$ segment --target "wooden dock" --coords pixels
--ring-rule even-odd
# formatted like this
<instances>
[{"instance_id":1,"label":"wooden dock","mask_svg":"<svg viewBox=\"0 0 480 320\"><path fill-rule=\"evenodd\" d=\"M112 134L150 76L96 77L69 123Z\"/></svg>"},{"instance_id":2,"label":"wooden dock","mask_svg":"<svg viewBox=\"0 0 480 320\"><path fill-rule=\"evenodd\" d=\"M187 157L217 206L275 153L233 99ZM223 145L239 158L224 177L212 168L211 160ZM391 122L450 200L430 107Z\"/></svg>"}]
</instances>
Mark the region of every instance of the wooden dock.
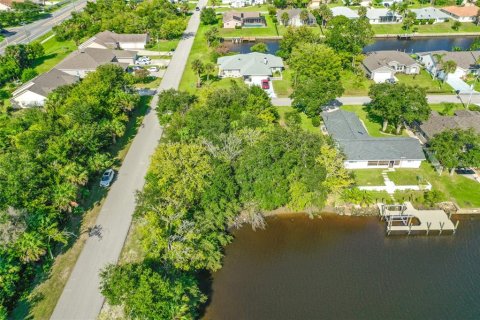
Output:
<instances>
[{"instance_id":1,"label":"wooden dock","mask_svg":"<svg viewBox=\"0 0 480 320\"><path fill-rule=\"evenodd\" d=\"M387 221L387 235L389 235L393 232L397 234L400 233L409 235L412 233L422 233L427 235L431 232L435 232L440 235L446 231L450 234L455 234L458 224L458 220L456 224L454 224L443 210L416 210L410 202L407 202L402 205L390 205L378 204L380 211L381 219Z\"/></svg>"}]
</instances>

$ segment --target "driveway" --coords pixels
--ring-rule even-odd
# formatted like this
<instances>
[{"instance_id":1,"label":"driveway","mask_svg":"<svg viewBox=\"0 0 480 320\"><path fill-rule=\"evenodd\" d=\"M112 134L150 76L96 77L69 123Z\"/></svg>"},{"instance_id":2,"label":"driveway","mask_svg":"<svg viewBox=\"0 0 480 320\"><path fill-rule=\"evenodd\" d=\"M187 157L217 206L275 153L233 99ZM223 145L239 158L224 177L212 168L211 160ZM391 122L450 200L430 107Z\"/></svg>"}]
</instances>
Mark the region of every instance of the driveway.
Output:
<instances>
[{"instance_id":1,"label":"driveway","mask_svg":"<svg viewBox=\"0 0 480 320\"><path fill-rule=\"evenodd\" d=\"M269 80L269 89L264 89L264 90L268 95L271 98L276 98L276 95L273 88L273 84L271 80ZM260 87L262 86L262 81L263 79L258 78L254 78L250 81L249 81L245 83L250 86L252 85L256 85Z\"/></svg>"},{"instance_id":2,"label":"driveway","mask_svg":"<svg viewBox=\"0 0 480 320\"><path fill-rule=\"evenodd\" d=\"M53 312L51 319L66 320L85 320L96 319L104 302L104 298L101 294L99 288L100 281L99 273L106 265L117 263L131 224L132 216L136 205L135 200L135 193L144 187L144 179L150 163L150 157L154 152L162 135L163 130L160 126L154 109L158 101L158 95L154 95L151 104L151 108L147 113L140 128L118 173L118 177L109 191L96 222L99 234L88 239L75 265ZM183 40L181 40L159 87L158 92L171 88L178 88L193 42L194 37L200 23L199 12L195 12L191 17ZM199 0L199 6L204 6L208 0Z\"/></svg>"},{"instance_id":3,"label":"driveway","mask_svg":"<svg viewBox=\"0 0 480 320\"><path fill-rule=\"evenodd\" d=\"M461 79L463 73L457 71L453 73L448 75L446 82L456 91L460 92L461 93L467 94L474 93L472 94L478 93L478 92L472 89L466 82Z\"/></svg>"}]
</instances>

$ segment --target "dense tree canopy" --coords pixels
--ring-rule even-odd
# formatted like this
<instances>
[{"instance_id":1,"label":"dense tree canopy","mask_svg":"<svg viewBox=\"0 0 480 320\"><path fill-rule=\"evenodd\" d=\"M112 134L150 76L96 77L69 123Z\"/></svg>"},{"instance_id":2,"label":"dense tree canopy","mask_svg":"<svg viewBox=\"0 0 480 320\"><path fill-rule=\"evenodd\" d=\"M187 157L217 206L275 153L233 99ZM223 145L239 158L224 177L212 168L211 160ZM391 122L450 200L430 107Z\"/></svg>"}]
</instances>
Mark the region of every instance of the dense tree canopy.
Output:
<instances>
[{"instance_id":1,"label":"dense tree canopy","mask_svg":"<svg viewBox=\"0 0 480 320\"><path fill-rule=\"evenodd\" d=\"M38 4L31 1L27 1L23 2L12 2L12 10L0 10L0 31L3 27L20 25L23 23L29 23L40 18L41 16L42 7Z\"/></svg>"},{"instance_id":2,"label":"dense tree canopy","mask_svg":"<svg viewBox=\"0 0 480 320\"><path fill-rule=\"evenodd\" d=\"M303 43L320 43L320 37L310 28L306 26L302 26L300 27L288 27L282 38L280 42L280 48L277 54L282 57L288 59L294 48L295 47Z\"/></svg>"},{"instance_id":3,"label":"dense tree canopy","mask_svg":"<svg viewBox=\"0 0 480 320\"><path fill-rule=\"evenodd\" d=\"M4 55L0 55L0 87L9 81L20 79L24 71L33 66L35 60L44 55L44 50L41 44L35 42L30 44L23 44L6 46Z\"/></svg>"},{"instance_id":4,"label":"dense tree canopy","mask_svg":"<svg viewBox=\"0 0 480 320\"><path fill-rule=\"evenodd\" d=\"M369 105L369 113L375 116L380 117L383 121L382 131L386 131L389 123L393 124L396 128L396 133L399 134L404 124L428 119L431 110L427 102L425 89L417 86L410 86L403 84L396 84L383 83L372 85L368 94L372 100Z\"/></svg>"}]
</instances>

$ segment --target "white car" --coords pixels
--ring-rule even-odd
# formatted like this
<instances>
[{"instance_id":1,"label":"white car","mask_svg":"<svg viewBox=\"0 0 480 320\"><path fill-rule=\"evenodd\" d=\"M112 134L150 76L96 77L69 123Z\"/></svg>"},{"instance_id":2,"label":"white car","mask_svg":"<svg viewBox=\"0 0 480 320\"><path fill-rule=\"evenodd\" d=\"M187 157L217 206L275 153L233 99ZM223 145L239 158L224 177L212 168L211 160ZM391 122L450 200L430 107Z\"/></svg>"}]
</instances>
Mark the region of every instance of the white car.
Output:
<instances>
[{"instance_id":1,"label":"white car","mask_svg":"<svg viewBox=\"0 0 480 320\"><path fill-rule=\"evenodd\" d=\"M153 67L149 67L148 70L150 72L157 72L158 70L159 69L155 66L151 66Z\"/></svg>"},{"instance_id":2,"label":"white car","mask_svg":"<svg viewBox=\"0 0 480 320\"><path fill-rule=\"evenodd\" d=\"M113 169L107 169L103 174L100 183L100 187L109 187L111 183L113 180L115 173Z\"/></svg>"},{"instance_id":3,"label":"white car","mask_svg":"<svg viewBox=\"0 0 480 320\"><path fill-rule=\"evenodd\" d=\"M150 58L148 57L142 56L140 57L136 60L145 61L150 61Z\"/></svg>"},{"instance_id":4,"label":"white car","mask_svg":"<svg viewBox=\"0 0 480 320\"><path fill-rule=\"evenodd\" d=\"M137 60L136 63L138 65L146 65L150 64L150 61L141 60Z\"/></svg>"}]
</instances>

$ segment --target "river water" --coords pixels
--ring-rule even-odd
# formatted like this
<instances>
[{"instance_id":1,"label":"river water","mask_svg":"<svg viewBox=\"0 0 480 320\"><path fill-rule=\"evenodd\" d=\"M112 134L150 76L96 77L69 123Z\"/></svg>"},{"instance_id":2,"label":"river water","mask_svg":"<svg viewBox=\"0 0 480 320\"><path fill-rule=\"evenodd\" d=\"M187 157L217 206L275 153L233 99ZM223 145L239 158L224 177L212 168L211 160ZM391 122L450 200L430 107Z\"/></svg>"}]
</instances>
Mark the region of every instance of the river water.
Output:
<instances>
[{"instance_id":1,"label":"river water","mask_svg":"<svg viewBox=\"0 0 480 320\"><path fill-rule=\"evenodd\" d=\"M408 52L407 53L439 50L444 50L451 51L453 47L458 47L464 50L468 50L475 38L473 37L455 37L450 37L415 38L410 40L397 40L396 38L382 39L376 39L375 43L364 48L364 52L368 52L380 50L398 50ZM226 42L232 52L246 53L250 52L250 47L256 43L253 42L244 42L240 44L233 44L229 42ZM269 53L275 53L279 48L279 40L266 40L265 42L269 48Z\"/></svg>"},{"instance_id":2,"label":"river water","mask_svg":"<svg viewBox=\"0 0 480 320\"><path fill-rule=\"evenodd\" d=\"M461 220L456 236L384 236L385 225L376 218L354 217L328 217L313 219L297 216L269 218L267 229L253 232L248 226L236 231L233 243L227 247L223 268L213 275L212 296L203 319L263 319L342 319L480 319L480 220Z\"/></svg>"}]
</instances>

